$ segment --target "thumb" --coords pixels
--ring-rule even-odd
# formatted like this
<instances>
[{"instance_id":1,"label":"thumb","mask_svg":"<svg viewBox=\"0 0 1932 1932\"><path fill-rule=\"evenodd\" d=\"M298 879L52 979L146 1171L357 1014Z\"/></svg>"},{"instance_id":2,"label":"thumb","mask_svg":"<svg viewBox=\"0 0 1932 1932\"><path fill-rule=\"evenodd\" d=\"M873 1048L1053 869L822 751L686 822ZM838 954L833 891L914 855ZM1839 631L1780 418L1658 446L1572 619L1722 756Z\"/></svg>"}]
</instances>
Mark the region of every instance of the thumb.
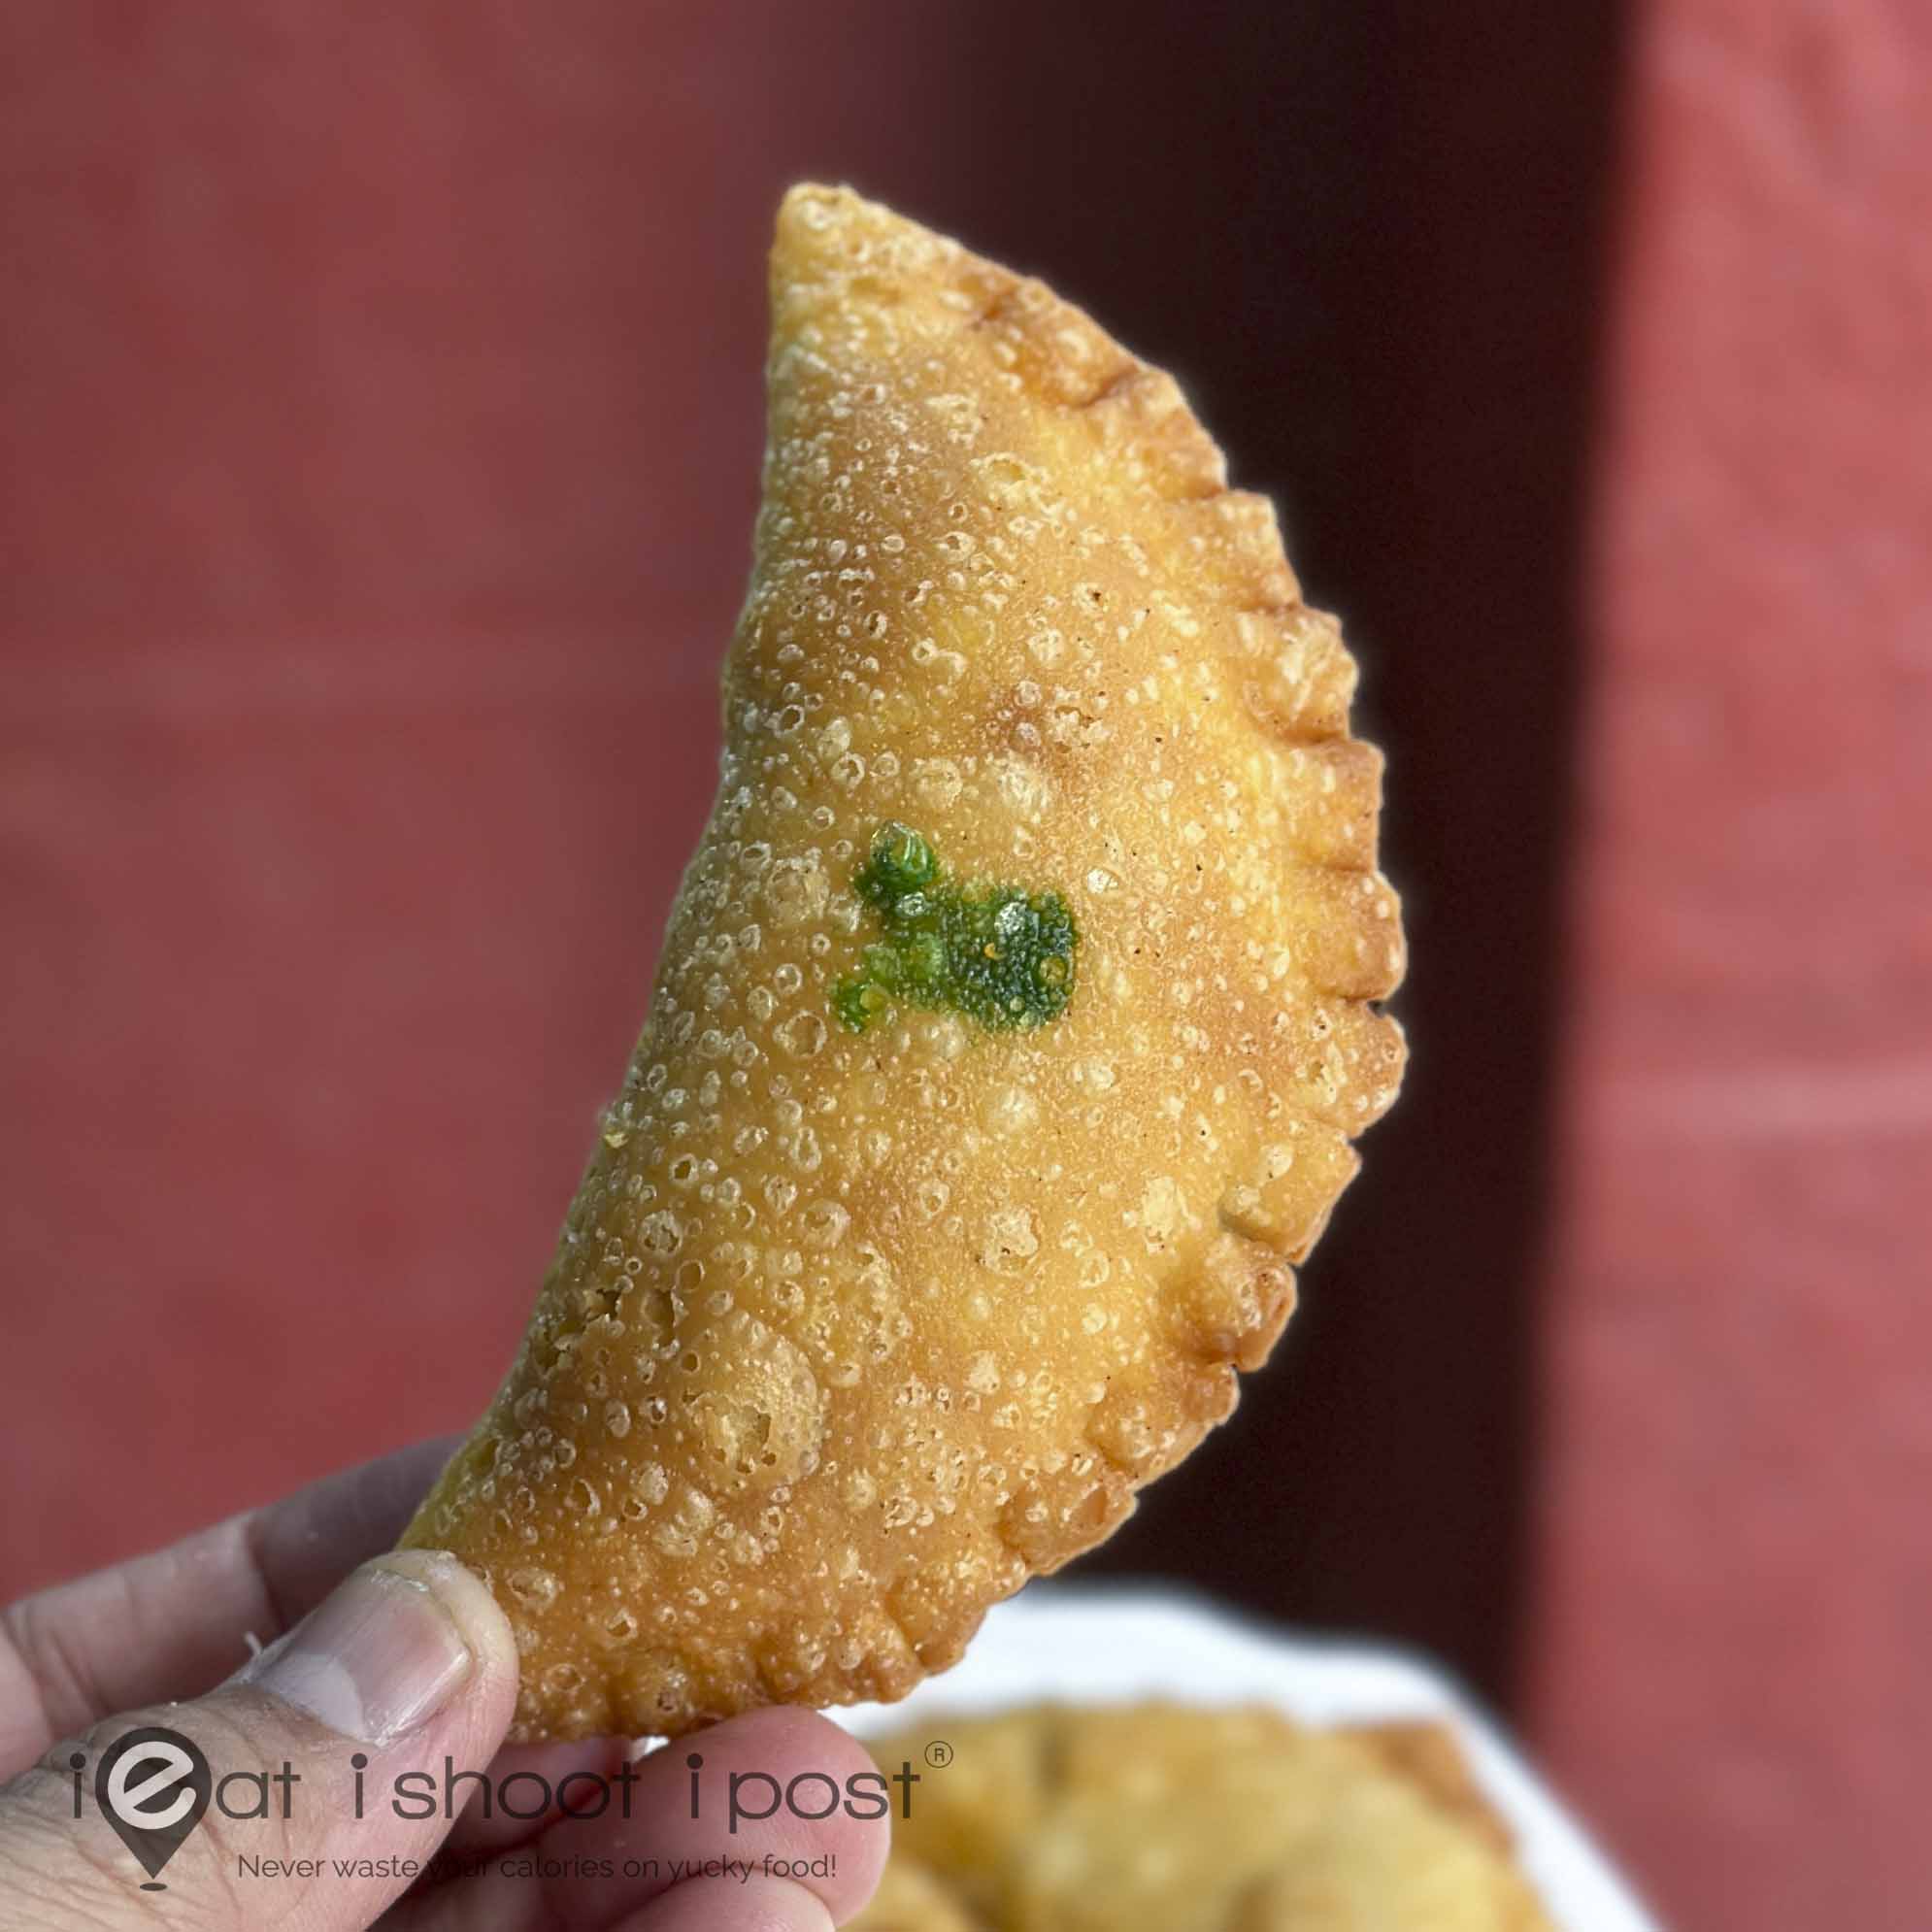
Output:
<instances>
[{"instance_id":1,"label":"thumb","mask_svg":"<svg viewBox=\"0 0 1932 1932\"><path fill-rule=\"evenodd\" d=\"M275 1923L307 1932L360 1932L407 1886L449 1831L445 1757L459 1771L483 1769L499 1746L515 1707L517 1657L508 1624L483 1583L447 1553L408 1550L365 1564L295 1628L207 1697L116 1716L50 1749L38 1765L0 1790L0 1885L9 1926L36 1932L81 1923L107 1928L181 1925L219 1932ZM114 1756L116 1743L141 1727L160 1727L183 1743L147 1761L139 1745ZM396 1779L417 1771L433 1774L435 1793L403 1807L422 1817L398 1815ZM170 1832L143 1834L143 1807L150 1818L183 1815ZM197 1785L209 1802L196 1823L182 1794ZM203 1779L190 1768L197 1751L208 1769Z\"/></svg>"}]
</instances>

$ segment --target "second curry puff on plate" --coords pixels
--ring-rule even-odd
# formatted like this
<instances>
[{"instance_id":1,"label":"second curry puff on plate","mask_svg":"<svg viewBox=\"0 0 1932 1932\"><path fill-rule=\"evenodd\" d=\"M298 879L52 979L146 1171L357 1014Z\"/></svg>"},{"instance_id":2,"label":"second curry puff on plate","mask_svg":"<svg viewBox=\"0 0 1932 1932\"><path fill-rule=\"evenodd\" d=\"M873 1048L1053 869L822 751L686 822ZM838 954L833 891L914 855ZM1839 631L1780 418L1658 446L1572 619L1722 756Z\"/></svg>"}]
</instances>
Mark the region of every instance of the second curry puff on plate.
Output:
<instances>
[{"instance_id":1,"label":"second curry puff on plate","mask_svg":"<svg viewBox=\"0 0 1932 1932\"><path fill-rule=\"evenodd\" d=\"M1027 1705L989 1715L948 1717L871 1744L882 1770L916 1762L937 1722L951 1749L945 1771L927 1772L894 1829L893 1852L878 1895L853 1922L854 1932L1552 1932L1551 1922L1515 1859L1511 1832L1476 1785L1451 1731L1440 1722L1312 1728L1267 1706L1199 1706L1145 1701L1102 1706Z\"/></svg>"}]
</instances>

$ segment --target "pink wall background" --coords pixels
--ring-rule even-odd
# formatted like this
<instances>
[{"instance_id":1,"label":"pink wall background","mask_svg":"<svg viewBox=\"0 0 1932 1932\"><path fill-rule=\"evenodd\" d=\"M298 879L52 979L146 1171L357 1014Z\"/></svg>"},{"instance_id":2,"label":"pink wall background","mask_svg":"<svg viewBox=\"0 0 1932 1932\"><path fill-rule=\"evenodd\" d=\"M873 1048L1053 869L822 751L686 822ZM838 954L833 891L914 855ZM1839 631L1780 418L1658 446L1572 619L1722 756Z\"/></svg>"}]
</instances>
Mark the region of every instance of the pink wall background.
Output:
<instances>
[{"instance_id":1,"label":"pink wall background","mask_svg":"<svg viewBox=\"0 0 1932 1932\"><path fill-rule=\"evenodd\" d=\"M1932 1918L1932 1854L1916 1815L1932 1715L1932 1316L1922 1256L1932 1236L1932 38L1904 5L1655 0L1622 21L1607 7L1126 9L1100 42L1076 10L416 5L344 26L330 7L205 5L20 6L0 19L0 1587L26 1589L474 1414L515 1342L592 1123L638 1022L665 906L709 798L716 663L742 586L760 437L761 253L779 187L808 170L855 180L1061 278L1148 352L1177 357L1246 478L1283 491L1302 573L1363 644L1370 722L1392 749L1391 858L1415 911L1416 1076L1318 1262L1288 1359L1106 1559L1188 1577L1276 1612L1426 1641L1507 1700L1613 1844L1685 1926L1917 1928Z\"/></svg>"},{"instance_id":2,"label":"pink wall background","mask_svg":"<svg viewBox=\"0 0 1932 1932\"><path fill-rule=\"evenodd\" d=\"M1644 13L1626 104L1630 150L1590 582L1596 643L1586 702L1568 1036L1561 1087L1561 1209L1549 1255L1531 1724L1622 1844L1638 1847L1686 1925L1919 1928L1932 1922L1932 19L1912 7L1661 0Z\"/></svg>"}]
</instances>

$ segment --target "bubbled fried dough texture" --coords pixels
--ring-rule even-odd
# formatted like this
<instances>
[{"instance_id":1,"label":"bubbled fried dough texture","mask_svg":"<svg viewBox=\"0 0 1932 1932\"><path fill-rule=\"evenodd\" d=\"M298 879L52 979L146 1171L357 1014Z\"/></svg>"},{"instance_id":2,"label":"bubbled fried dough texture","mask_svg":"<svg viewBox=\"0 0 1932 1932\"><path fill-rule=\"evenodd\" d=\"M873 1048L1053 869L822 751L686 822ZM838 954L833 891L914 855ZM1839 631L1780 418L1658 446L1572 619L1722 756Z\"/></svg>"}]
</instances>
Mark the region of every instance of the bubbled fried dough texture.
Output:
<instances>
[{"instance_id":1,"label":"bubbled fried dough texture","mask_svg":"<svg viewBox=\"0 0 1932 1932\"><path fill-rule=\"evenodd\" d=\"M1260 1363L1293 1306L1293 1276L1357 1164L1350 1143L1395 1097L1403 1045L1371 1003L1395 988L1404 960L1396 899L1375 869L1380 756L1346 734L1354 669L1332 620L1302 606L1267 502L1225 489L1221 458L1175 388L1049 291L846 191L804 186L784 201L773 259L768 446L751 585L726 665L720 789L672 916L647 1024L574 1204L522 1349L492 1408L420 1511L408 1541L450 1548L487 1575L524 1648L520 1737L678 1731L758 1703L891 1699L956 1659L989 1604L1099 1541L1235 1402L1234 1369ZM954 1014L893 1006L860 1033L839 1023L831 993L876 933L852 880L885 823L921 831L953 877L1060 894L1079 924L1066 1011L1031 1030L988 1031Z\"/></svg>"}]
</instances>

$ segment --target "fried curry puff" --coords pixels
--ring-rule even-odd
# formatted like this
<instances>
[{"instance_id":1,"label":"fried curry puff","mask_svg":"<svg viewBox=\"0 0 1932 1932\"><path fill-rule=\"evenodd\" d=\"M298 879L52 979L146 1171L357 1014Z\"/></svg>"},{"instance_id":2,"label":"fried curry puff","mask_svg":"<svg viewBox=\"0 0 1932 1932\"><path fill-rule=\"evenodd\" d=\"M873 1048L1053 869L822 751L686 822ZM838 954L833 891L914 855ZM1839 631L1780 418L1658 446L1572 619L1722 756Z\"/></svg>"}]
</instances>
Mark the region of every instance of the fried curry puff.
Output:
<instances>
[{"instance_id":1,"label":"fried curry puff","mask_svg":"<svg viewBox=\"0 0 1932 1932\"><path fill-rule=\"evenodd\" d=\"M422 1507L407 1541L450 1549L488 1577L524 1648L518 1736L676 1732L759 1703L893 1698L958 1657L989 1604L1101 1540L1235 1402L1235 1370L1260 1364L1292 1309L1294 1275L1358 1163L1350 1142L1396 1095L1402 1036L1373 1004L1395 988L1405 961L1396 898L1375 868L1381 757L1348 733L1355 671L1333 620L1302 604L1268 502L1225 487L1222 458L1176 388L1052 293L847 191L803 186L784 200L771 268L770 432L750 589L725 667L720 788L673 913L642 1039L602 1126L520 1351L490 1410Z\"/></svg>"},{"instance_id":2,"label":"fried curry puff","mask_svg":"<svg viewBox=\"0 0 1932 1932\"><path fill-rule=\"evenodd\" d=\"M988 1716L948 1716L939 1726L953 1752L944 1775L926 1778L906 1815L895 1818L892 1852L878 1896L851 1923L855 1932L1551 1932L1550 1921L1516 1860L1508 1826L1488 1803L1449 1727L1427 1720L1386 1728L1307 1728L1265 1707L1196 1708L1154 1703L1079 1708L1033 1705ZM883 1770L920 1762L931 1727L872 1745Z\"/></svg>"}]
</instances>

